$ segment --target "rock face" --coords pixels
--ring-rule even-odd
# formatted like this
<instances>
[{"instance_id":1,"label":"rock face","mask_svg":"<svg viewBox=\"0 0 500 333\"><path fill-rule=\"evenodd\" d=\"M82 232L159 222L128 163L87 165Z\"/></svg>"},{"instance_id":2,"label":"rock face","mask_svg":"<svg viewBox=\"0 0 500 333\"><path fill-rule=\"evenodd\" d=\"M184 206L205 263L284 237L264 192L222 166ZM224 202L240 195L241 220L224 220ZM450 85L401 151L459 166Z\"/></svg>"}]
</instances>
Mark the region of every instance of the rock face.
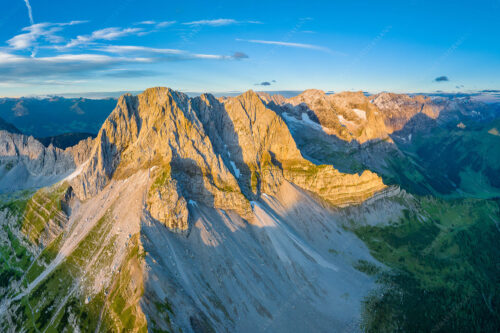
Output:
<instances>
[{"instance_id":1,"label":"rock face","mask_svg":"<svg viewBox=\"0 0 500 333\"><path fill-rule=\"evenodd\" d=\"M104 123L93 145L88 162L82 172L72 182L78 198L87 199L96 195L113 179L126 178L142 169L149 169L152 182L146 198L148 210L152 217L160 221L173 230L184 231L188 229L189 206L201 203L207 206L234 211L250 222L253 218L250 201L255 200L263 193L274 194L284 182L288 182L313 193L334 205L343 205L359 203L386 187L376 174L366 171L360 176L356 174L342 174L330 166L317 166L302 157L286 124L278 114L267 107L256 93L250 91L237 97L219 100L207 94L193 99L167 88L152 88L137 96L125 95L120 98L115 109Z\"/></svg>"},{"instance_id":2,"label":"rock face","mask_svg":"<svg viewBox=\"0 0 500 333\"><path fill-rule=\"evenodd\" d=\"M72 172L76 167L71 154L51 146L45 147L38 141L30 136L26 136L5 131L0 131L0 192L13 191L50 185L60 180Z\"/></svg>"},{"instance_id":3,"label":"rock face","mask_svg":"<svg viewBox=\"0 0 500 333\"><path fill-rule=\"evenodd\" d=\"M433 127L449 123L456 125L465 119L472 119L476 121L488 120L496 117L495 112L495 108L489 107L485 104L481 102L474 101L467 97L459 98L453 98L431 97L420 95L410 96L405 94L381 93L373 96L371 101L380 111L383 114L384 120L388 133L401 132L401 134L407 135L414 131L427 131L429 127Z\"/></svg>"},{"instance_id":4,"label":"rock face","mask_svg":"<svg viewBox=\"0 0 500 333\"><path fill-rule=\"evenodd\" d=\"M360 143L376 139L384 139L388 137L388 132L385 126L383 116L379 111L362 92L344 92L332 95L326 95L322 90L307 90L297 96L286 100L280 104L283 111L299 120L314 122L320 125L326 133L336 136L346 141L350 141L355 140ZM280 101L275 98L274 101Z\"/></svg>"},{"instance_id":5,"label":"rock face","mask_svg":"<svg viewBox=\"0 0 500 333\"><path fill-rule=\"evenodd\" d=\"M412 97L404 94L385 93L381 93L373 96L372 103L377 106L383 113L386 126L390 133L401 130L408 122L412 118L417 114L420 113L432 119L436 119L443 108L443 105L436 105L429 97L420 95Z\"/></svg>"}]
</instances>

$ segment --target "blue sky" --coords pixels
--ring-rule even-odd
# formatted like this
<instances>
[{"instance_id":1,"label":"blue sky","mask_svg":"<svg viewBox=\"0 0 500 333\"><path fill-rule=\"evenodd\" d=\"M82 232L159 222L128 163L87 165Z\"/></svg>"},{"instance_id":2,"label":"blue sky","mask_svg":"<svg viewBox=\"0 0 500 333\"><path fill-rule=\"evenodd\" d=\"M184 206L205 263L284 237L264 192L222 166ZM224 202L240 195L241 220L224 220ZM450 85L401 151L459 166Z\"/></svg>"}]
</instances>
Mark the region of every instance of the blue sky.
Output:
<instances>
[{"instance_id":1,"label":"blue sky","mask_svg":"<svg viewBox=\"0 0 500 333\"><path fill-rule=\"evenodd\" d=\"M82 92L135 91L154 86L168 86L178 90L220 92L253 90L299 90L315 88L331 91L349 90L410 92L459 91L475 91L485 89L500 89L500 0L480 1L263 1L240 1L80 0L10 0L2 3L0 26L0 96L12 96Z\"/></svg>"}]
</instances>

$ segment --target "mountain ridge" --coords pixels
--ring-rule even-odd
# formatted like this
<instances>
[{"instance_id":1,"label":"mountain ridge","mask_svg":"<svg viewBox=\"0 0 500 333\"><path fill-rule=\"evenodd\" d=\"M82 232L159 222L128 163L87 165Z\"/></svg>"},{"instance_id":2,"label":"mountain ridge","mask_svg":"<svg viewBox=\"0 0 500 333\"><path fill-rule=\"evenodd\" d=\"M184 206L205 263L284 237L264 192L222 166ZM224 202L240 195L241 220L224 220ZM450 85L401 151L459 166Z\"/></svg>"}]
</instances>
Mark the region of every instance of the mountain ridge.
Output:
<instances>
[{"instance_id":1,"label":"mountain ridge","mask_svg":"<svg viewBox=\"0 0 500 333\"><path fill-rule=\"evenodd\" d=\"M395 124L406 123L387 138L381 135L392 130L348 132L350 141L326 130L330 120L365 121L377 116L375 127L388 125L380 122L385 107L378 108L359 93L346 93L331 97L314 90L301 97L311 98L294 106L285 99L249 91L237 97L218 98L207 93L193 98L168 88L155 87L136 96L123 94L94 139L88 138L63 151L26 136L0 132L0 139L15 136L19 142L9 148L33 151L32 159L20 160L19 165L36 164L51 171L43 175L44 184L27 184L21 191L0 196L0 239L10 246L1 248L5 264L0 267L0 329L7 331L156 331L210 332L229 331L355 331L415 327L428 332L438 324L446 331L481 323L481 327L495 327L496 322L483 298L489 299L494 308L496 288L488 283L499 271L484 249L498 250L495 217L499 212L498 199L468 199L446 200L430 195L422 197L380 177L383 171L402 178L409 174L388 167L395 163L409 173L419 169L428 178L416 180L429 187L428 179L440 181L429 166L414 157L432 153L439 143L460 154L462 145L469 147L463 161L487 154L469 173L485 172L494 176L498 121L488 122L495 110L484 110L465 101L434 101L443 108L435 119L419 113L420 103L400 102L411 107ZM459 302L465 291L471 302L444 324L439 323L450 302ZM464 175L450 162L451 180ZM415 323L430 308L433 315ZM318 119L302 115L322 111ZM478 281L485 282L479 293L474 288ZM0 151L0 162L12 157ZM376 137L358 143L372 134ZM468 258L473 245L474 257ZM462 314L475 313L470 319Z\"/></svg>"}]
</instances>

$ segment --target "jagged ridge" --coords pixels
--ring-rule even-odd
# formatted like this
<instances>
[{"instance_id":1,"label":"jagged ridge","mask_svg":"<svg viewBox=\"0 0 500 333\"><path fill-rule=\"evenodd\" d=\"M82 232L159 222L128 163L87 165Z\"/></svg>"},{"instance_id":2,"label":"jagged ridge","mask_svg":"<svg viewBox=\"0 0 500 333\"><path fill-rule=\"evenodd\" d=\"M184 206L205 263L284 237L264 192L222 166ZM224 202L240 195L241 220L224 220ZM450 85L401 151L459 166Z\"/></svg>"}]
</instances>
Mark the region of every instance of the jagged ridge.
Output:
<instances>
[{"instance_id":1,"label":"jagged ridge","mask_svg":"<svg viewBox=\"0 0 500 333\"><path fill-rule=\"evenodd\" d=\"M341 206L361 202L386 186L378 176L366 170L361 176L340 173L331 166L317 166L302 157L288 128L282 118L264 104L257 94L251 91L234 98L226 99L222 102L207 94L192 99L183 94L167 88L152 88L137 96L125 95L120 98L116 107L102 127L95 141L88 164L72 184L79 198L86 199L95 195L107 185L112 178L125 178L141 169L151 168L154 181L147 195L148 208L151 215L173 229L183 231L188 229L189 204L200 202L210 207L236 211L239 215L248 220L252 218L250 203L264 193L274 194L283 182L287 181L314 193L332 204Z\"/></svg>"}]
</instances>

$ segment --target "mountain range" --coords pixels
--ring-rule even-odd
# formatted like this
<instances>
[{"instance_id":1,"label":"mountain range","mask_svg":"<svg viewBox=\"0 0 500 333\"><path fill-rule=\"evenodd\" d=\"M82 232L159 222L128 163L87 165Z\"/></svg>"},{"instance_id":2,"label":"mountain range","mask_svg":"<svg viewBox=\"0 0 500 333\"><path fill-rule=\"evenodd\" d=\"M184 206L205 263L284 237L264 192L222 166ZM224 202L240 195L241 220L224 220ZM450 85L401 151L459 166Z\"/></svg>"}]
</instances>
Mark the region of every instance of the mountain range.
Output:
<instances>
[{"instance_id":1,"label":"mountain range","mask_svg":"<svg viewBox=\"0 0 500 333\"><path fill-rule=\"evenodd\" d=\"M0 216L1 229L0 324L2 331L69 331L194 332L337 331L400 332L498 331L500 324L500 267L496 259L500 256L500 106L466 98L383 93L368 96L361 92L328 93L309 89L292 98L249 91L237 96L218 97L208 94L192 97L168 88L155 87L136 95L126 94L113 101L74 100L71 109L88 121L97 123L108 103L116 106L96 127L42 128L34 132L32 120L14 122L11 112L25 118L30 100L0 102L9 111L0 125ZM60 138L62 132L82 132L90 133Z\"/></svg>"}]
</instances>

